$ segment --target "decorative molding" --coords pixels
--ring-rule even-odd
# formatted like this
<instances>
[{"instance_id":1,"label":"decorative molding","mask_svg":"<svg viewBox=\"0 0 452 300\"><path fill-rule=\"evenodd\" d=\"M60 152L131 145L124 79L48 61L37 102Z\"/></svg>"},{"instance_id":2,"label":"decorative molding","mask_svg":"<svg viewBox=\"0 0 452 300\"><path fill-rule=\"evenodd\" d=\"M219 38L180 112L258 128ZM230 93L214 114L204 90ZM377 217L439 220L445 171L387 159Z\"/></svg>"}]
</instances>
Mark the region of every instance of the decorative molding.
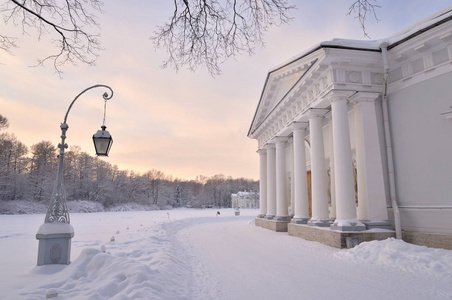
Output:
<instances>
[{"instance_id":1,"label":"decorative molding","mask_svg":"<svg viewBox=\"0 0 452 300\"><path fill-rule=\"evenodd\" d=\"M373 78L375 83L381 85L384 83L384 75L381 73L375 73Z\"/></svg>"},{"instance_id":2,"label":"decorative molding","mask_svg":"<svg viewBox=\"0 0 452 300\"><path fill-rule=\"evenodd\" d=\"M351 72L350 72L348 76L350 81L353 83L357 83L360 82L360 77L361 79L360 73L353 71Z\"/></svg>"},{"instance_id":3,"label":"decorative molding","mask_svg":"<svg viewBox=\"0 0 452 300\"><path fill-rule=\"evenodd\" d=\"M448 33L441 36L440 37L441 40L445 42L447 42L452 41L452 32L448 32Z\"/></svg>"},{"instance_id":4,"label":"decorative molding","mask_svg":"<svg viewBox=\"0 0 452 300\"><path fill-rule=\"evenodd\" d=\"M452 106L451 106L449 111L447 111L440 114L447 119L448 119L452 120Z\"/></svg>"},{"instance_id":5,"label":"decorative molding","mask_svg":"<svg viewBox=\"0 0 452 300\"><path fill-rule=\"evenodd\" d=\"M418 52L423 52L430 48L430 46L425 43L423 43L419 45L415 47L414 46L414 50L416 50Z\"/></svg>"}]
</instances>

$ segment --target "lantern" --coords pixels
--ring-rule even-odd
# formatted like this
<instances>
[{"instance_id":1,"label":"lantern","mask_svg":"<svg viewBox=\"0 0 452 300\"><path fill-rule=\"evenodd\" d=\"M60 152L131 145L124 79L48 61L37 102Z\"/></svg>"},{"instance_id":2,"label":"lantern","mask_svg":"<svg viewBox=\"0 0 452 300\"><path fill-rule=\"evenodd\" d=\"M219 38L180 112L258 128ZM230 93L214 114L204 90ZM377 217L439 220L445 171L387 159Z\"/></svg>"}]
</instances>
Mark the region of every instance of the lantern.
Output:
<instances>
[{"instance_id":1,"label":"lantern","mask_svg":"<svg viewBox=\"0 0 452 300\"><path fill-rule=\"evenodd\" d=\"M112 145L113 141L113 140L109 132L105 130L106 126L104 125L100 127L102 128L102 130L98 130L93 136L93 140L97 156L108 156L108 154Z\"/></svg>"}]
</instances>

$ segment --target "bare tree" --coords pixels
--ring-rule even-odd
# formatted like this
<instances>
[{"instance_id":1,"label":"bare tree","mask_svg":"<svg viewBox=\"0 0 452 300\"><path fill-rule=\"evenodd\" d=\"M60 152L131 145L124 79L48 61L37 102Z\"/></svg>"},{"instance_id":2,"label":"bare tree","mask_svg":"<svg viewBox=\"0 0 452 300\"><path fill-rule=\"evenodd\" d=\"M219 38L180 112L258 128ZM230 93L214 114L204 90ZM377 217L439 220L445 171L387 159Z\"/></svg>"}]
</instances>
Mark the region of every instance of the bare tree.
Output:
<instances>
[{"instance_id":1,"label":"bare tree","mask_svg":"<svg viewBox=\"0 0 452 300\"><path fill-rule=\"evenodd\" d=\"M213 75L221 74L221 64L229 58L234 58L243 53L253 54L256 46L264 46L264 34L270 27L288 23L292 20L290 14L296 7L290 3L294 0L173 0L174 11L167 23L157 27L151 38L155 46L167 51L168 57L163 63L163 67L172 67L177 70L184 66L193 71L200 67L204 67ZM92 32L92 27L98 27L96 13L102 12L103 0L4 0L0 7L0 12L6 25L20 26L24 34L28 35L30 30L37 30L38 41L44 34L53 33L57 37L54 41L57 51L38 60L37 65L43 65L46 61L51 61L57 73L61 76L61 67L68 63L75 65L79 63L93 65L99 55L100 45L98 35ZM376 18L377 0L357 0L349 8L348 14L356 16L360 23L364 34L368 37L365 27L368 12ZM0 31L0 49L10 53L17 45L15 39Z\"/></svg>"},{"instance_id":2,"label":"bare tree","mask_svg":"<svg viewBox=\"0 0 452 300\"><path fill-rule=\"evenodd\" d=\"M0 130L5 129L9 127L9 122L7 118L0 114Z\"/></svg>"},{"instance_id":3,"label":"bare tree","mask_svg":"<svg viewBox=\"0 0 452 300\"><path fill-rule=\"evenodd\" d=\"M288 0L227 0L223 1L215 0L174 0L174 13L170 20L162 26L158 26L152 38L156 46L164 48L170 54L163 66L172 66L177 70L182 66L186 66L191 70L196 70L200 66L205 66L212 75L221 73L220 64L230 57L234 57L243 52L252 54L256 44L263 45L263 34L271 26L291 22L289 12L296 7L289 5Z\"/></svg>"},{"instance_id":4,"label":"bare tree","mask_svg":"<svg viewBox=\"0 0 452 300\"><path fill-rule=\"evenodd\" d=\"M0 49L5 51L9 53L10 54L12 53L12 49L17 47L17 45L15 42L15 38L10 37L0 34Z\"/></svg>"},{"instance_id":5,"label":"bare tree","mask_svg":"<svg viewBox=\"0 0 452 300\"><path fill-rule=\"evenodd\" d=\"M45 199L50 199L50 193L55 181L54 177L56 173L57 163L56 147L49 141L42 141L36 144L35 144L30 147L31 156L29 176L32 184L31 188L33 191L33 198L38 201Z\"/></svg>"},{"instance_id":6,"label":"bare tree","mask_svg":"<svg viewBox=\"0 0 452 300\"><path fill-rule=\"evenodd\" d=\"M64 1L46 0L8 0L0 6L0 12L6 25L20 26L24 34L28 34L31 29L37 31L38 41L42 38L44 34L51 33L56 34L57 38L54 41L56 48L56 52L38 60L37 65L42 65L47 61L51 61L57 73L61 76L61 67L68 63L75 65L80 62L84 64L93 65L98 56L98 50L100 50L100 43L97 35L85 29L86 26L93 26L98 27L95 14L90 11L97 11L101 12L102 1L98 0L68 0ZM0 33L0 48L10 53L13 47L17 47L14 38Z\"/></svg>"}]
</instances>

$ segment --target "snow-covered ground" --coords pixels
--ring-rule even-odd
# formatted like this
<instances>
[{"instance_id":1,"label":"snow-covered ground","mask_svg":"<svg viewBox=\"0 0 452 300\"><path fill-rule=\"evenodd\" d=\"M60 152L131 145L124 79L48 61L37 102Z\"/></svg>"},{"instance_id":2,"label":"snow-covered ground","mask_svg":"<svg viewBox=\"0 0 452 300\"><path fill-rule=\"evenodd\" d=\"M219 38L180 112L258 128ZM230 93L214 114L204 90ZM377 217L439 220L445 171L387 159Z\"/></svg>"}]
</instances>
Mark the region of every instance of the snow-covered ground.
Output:
<instances>
[{"instance_id":1,"label":"snow-covered ground","mask_svg":"<svg viewBox=\"0 0 452 300\"><path fill-rule=\"evenodd\" d=\"M209 209L203 210L182 209L168 211L112 212L84 214L70 214L75 233L72 243L72 263L67 266L36 266L38 243L34 236L44 219L44 215L0 215L0 299L44 299L59 294L54 299L399 299L452 299L452 251L415 246L394 239L364 243L352 249L337 249L254 226L254 217L259 213L255 210L241 210L241 215L237 217L232 209L221 209L221 216L216 216L216 210Z\"/></svg>"}]
</instances>

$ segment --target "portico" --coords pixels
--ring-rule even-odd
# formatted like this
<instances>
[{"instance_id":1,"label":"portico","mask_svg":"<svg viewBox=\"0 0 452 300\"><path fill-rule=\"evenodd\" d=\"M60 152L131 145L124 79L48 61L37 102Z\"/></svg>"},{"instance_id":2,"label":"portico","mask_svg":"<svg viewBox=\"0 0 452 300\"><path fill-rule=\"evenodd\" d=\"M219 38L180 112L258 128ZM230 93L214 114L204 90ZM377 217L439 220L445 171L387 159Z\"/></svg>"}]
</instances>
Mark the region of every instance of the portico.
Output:
<instances>
[{"instance_id":1,"label":"portico","mask_svg":"<svg viewBox=\"0 0 452 300\"><path fill-rule=\"evenodd\" d=\"M338 233L363 232L373 227L388 230L389 237L394 235L388 217L383 167L384 147L381 143L379 128L382 119L376 106L381 100L383 66L376 64L369 66L363 57L380 58L380 54L372 49L349 50L334 48L321 47L270 72L248 136L258 140L260 167L261 209L255 224L276 231L285 231L298 235L297 228L305 228L300 231L325 230ZM308 187L308 172L311 180ZM311 197L307 196L310 188Z\"/></svg>"},{"instance_id":2,"label":"portico","mask_svg":"<svg viewBox=\"0 0 452 300\"><path fill-rule=\"evenodd\" d=\"M452 167L449 113L451 88L449 83L452 72L452 6L397 35L381 41L357 41L336 39L322 43L273 69L268 73L258 106L247 136L258 141L260 168L261 210L254 224L276 231L286 231L292 235L342 248L346 238L357 238L361 241L385 238L396 235L414 243L451 248L452 225L450 216L451 174Z\"/></svg>"}]
</instances>

